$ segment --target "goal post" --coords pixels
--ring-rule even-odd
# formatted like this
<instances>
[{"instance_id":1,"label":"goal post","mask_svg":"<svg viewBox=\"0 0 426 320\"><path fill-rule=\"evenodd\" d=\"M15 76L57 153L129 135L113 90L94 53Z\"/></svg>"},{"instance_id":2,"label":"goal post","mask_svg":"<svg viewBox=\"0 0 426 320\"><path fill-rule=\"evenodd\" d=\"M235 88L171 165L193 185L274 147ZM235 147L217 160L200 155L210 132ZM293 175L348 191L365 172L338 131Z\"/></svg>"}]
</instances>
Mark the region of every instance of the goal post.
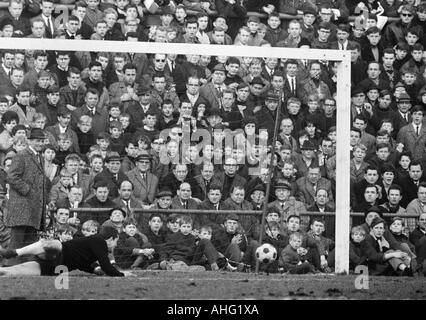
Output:
<instances>
[{"instance_id":1,"label":"goal post","mask_svg":"<svg viewBox=\"0 0 426 320\"><path fill-rule=\"evenodd\" d=\"M267 47L210 45L175 43L130 42L122 41L102 41L51 39L13 38L0 38L0 49L6 49L68 51L109 52L136 53L140 52L144 53L187 54L218 56L255 57L262 58L299 59L337 61L337 96L336 100L337 110L337 137L336 160L336 232L336 258L335 273L340 274L349 274L349 259L350 189L350 107L351 65L351 51Z\"/></svg>"}]
</instances>

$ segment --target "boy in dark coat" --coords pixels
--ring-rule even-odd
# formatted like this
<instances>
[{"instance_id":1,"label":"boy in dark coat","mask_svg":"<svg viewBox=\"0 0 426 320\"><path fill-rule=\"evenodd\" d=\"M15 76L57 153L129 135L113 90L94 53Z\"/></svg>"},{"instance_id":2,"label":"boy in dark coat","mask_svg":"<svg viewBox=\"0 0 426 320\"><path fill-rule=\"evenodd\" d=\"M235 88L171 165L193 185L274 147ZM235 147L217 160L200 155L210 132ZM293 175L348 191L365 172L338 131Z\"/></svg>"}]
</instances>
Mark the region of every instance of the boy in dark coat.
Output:
<instances>
[{"instance_id":1,"label":"boy in dark coat","mask_svg":"<svg viewBox=\"0 0 426 320\"><path fill-rule=\"evenodd\" d=\"M315 272L315 267L308 261L306 256L308 251L302 247L303 235L298 232L295 232L290 235L289 243L281 253L280 258L279 265L284 268L282 270L294 274L302 274L311 273Z\"/></svg>"},{"instance_id":2,"label":"boy in dark coat","mask_svg":"<svg viewBox=\"0 0 426 320\"><path fill-rule=\"evenodd\" d=\"M212 244L210 240L203 238L198 241L197 237L192 232L192 228L193 222L191 216L183 216L179 219L180 231L171 235L165 245L160 257L162 261L159 266L163 269L168 269L168 264L177 261L182 261L188 265L198 265L202 259L204 255L207 259L207 267L213 271L219 270L217 263L219 256L217 251Z\"/></svg>"},{"instance_id":3,"label":"boy in dark coat","mask_svg":"<svg viewBox=\"0 0 426 320\"><path fill-rule=\"evenodd\" d=\"M115 261L119 267L125 269L129 268L135 269L145 262L153 258L154 250L149 242L147 237L139 232L137 228L137 223L135 219L129 217L124 220L123 225L123 231L119 234L119 238L114 253Z\"/></svg>"}]
</instances>

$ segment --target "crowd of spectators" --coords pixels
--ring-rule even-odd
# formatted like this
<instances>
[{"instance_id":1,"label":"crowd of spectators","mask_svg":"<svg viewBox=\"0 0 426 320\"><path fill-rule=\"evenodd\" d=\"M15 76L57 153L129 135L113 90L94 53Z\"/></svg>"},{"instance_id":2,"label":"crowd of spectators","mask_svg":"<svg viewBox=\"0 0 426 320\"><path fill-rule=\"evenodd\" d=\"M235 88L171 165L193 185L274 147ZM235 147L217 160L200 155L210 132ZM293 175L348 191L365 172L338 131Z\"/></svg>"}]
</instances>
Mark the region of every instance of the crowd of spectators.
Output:
<instances>
[{"instance_id":1,"label":"crowd of spectators","mask_svg":"<svg viewBox=\"0 0 426 320\"><path fill-rule=\"evenodd\" d=\"M5 195L2 207L6 217L9 190L18 169L13 163L15 154L28 148L29 131L40 128L45 136L45 146L40 154L45 174L49 181L46 207L52 212L41 225L62 238L85 236L106 225L114 226L121 232L115 260L122 267L171 269L191 265L203 265L210 269L248 269L254 265L259 236L279 249L279 258L270 271L284 270L292 273L330 272L334 264L334 216L308 217L305 212L333 212L335 208L335 171L337 62L188 54L43 51L4 49L1 56L0 79L0 163L0 185ZM426 3L390 1L247 1L243 0L189 1L144 1L136 0L60 2L72 6L68 15L54 16L55 3L49 0L37 1L10 0L7 10L0 20L1 37L52 38L235 45L242 50L250 46L349 50L351 54L351 211L364 213L366 218L353 217L351 237L351 266L364 262L379 274L411 275L413 271L422 274L425 249L426 177L424 173L426 129L423 125L426 101L425 42ZM218 214L136 215L133 209L194 209L217 210ZM220 214L220 210L263 210L269 171L272 175L265 227L262 231L260 218L254 215ZM6 218L0 226L0 245L7 247L9 226ZM109 215L83 210L73 213L75 208L113 208ZM279 123L276 142L273 146L275 119ZM416 214L420 218L404 218L405 213ZM383 212L395 215L383 219Z\"/></svg>"}]
</instances>

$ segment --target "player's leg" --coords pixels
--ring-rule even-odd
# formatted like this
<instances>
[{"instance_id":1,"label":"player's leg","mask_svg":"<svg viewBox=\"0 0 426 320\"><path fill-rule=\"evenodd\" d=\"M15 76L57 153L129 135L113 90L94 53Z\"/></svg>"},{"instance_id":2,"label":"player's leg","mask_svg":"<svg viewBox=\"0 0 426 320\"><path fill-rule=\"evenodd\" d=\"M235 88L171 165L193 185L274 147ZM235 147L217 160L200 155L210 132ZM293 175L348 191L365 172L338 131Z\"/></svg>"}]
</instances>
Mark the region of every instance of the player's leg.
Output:
<instances>
[{"instance_id":1,"label":"player's leg","mask_svg":"<svg viewBox=\"0 0 426 320\"><path fill-rule=\"evenodd\" d=\"M47 252L48 251L56 251L60 252L62 249L62 245L59 240L43 240L43 239L24 247L17 249L10 249L0 250L0 255L6 258L12 258L17 256L34 255L39 255Z\"/></svg>"},{"instance_id":2,"label":"player's leg","mask_svg":"<svg viewBox=\"0 0 426 320\"><path fill-rule=\"evenodd\" d=\"M25 275L40 276L41 274L40 264L39 263L34 261L29 261L31 262L27 262L13 266L0 268L0 276L10 276Z\"/></svg>"}]
</instances>

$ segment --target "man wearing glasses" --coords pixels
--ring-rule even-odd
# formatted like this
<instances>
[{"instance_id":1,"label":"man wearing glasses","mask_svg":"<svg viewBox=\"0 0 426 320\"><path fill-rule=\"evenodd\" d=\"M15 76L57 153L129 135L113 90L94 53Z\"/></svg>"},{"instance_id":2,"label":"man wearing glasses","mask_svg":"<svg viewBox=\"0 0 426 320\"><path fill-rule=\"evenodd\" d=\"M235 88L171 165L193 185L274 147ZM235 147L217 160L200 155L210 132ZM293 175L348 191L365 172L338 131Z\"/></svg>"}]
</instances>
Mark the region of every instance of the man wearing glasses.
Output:
<instances>
[{"instance_id":1,"label":"man wearing glasses","mask_svg":"<svg viewBox=\"0 0 426 320\"><path fill-rule=\"evenodd\" d=\"M420 39L423 39L424 33L421 26L413 24L413 21L415 10L413 6L409 5L403 5L400 9L400 20L391 24L387 26L384 33L385 47L391 47L395 46L399 42L405 42L405 37L407 34L409 29L412 28L417 29Z\"/></svg>"}]
</instances>

